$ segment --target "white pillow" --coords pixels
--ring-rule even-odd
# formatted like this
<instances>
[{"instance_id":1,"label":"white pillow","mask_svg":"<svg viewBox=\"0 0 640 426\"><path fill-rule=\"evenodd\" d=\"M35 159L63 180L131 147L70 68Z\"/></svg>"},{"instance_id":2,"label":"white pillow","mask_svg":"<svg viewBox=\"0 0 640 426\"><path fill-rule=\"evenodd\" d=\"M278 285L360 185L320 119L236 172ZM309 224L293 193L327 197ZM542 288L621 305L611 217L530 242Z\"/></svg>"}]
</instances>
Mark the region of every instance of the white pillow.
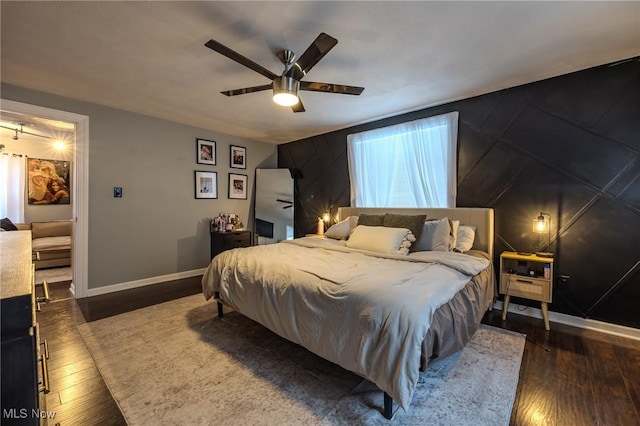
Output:
<instances>
[{"instance_id":1,"label":"white pillow","mask_svg":"<svg viewBox=\"0 0 640 426\"><path fill-rule=\"evenodd\" d=\"M418 243L418 251L451 251L451 227L448 218L444 218L435 220L429 220L425 221L422 234Z\"/></svg>"},{"instance_id":2,"label":"white pillow","mask_svg":"<svg viewBox=\"0 0 640 426\"><path fill-rule=\"evenodd\" d=\"M411 244L415 241L415 237L407 228L398 228L375 226L358 225L353 232L347 241L346 245L351 248L389 254L395 254L408 255Z\"/></svg>"},{"instance_id":3,"label":"white pillow","mask_svg":"<svg viewBox=\"0 0 640 426\"><path fill-rule=\"evenodd\" d=\"M469 251L472 247L474 242L476 230L476 226L460 225L458 228L456 245L454 251L462 253Z\"/></svg>"},{"instance_id":4,"label":"white pillow","mask_svg":"<svg viewBox=\"0 0 640 426\"><path fill-rule=\"evenodd\" d=\"M458 230L460 225L460 221L458 220L450 220L451 231L451 235L450 250L454 250L456 246L457 242L457 240Z\"/></svg>"},{"instance_id":5,"label":"white pillow","mask_svg":"<svg viewBox=\"0 0 640 426\"><path fill-rule=\"evenodd\" d=\"M350 235L354 228L357 226L358 216L350 216L342 221L335 224L330 227L325 233L326 237L340 240L347 239Z\"/></svg>"}]
</instances>

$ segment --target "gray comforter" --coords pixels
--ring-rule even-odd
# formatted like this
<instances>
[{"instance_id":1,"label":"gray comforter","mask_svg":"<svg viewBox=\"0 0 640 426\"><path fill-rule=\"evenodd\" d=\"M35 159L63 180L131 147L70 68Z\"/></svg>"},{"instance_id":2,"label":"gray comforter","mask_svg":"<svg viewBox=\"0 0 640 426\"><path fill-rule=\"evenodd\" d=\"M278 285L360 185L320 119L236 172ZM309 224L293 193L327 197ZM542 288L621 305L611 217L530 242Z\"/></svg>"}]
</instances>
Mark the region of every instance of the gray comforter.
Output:
<instances>
[{"instance_id":1,"label":"gray comforter","mask_svg":"<svg viewBox=\"0 0 640 426\"><path fill-rule=\"evenodd\" d=\"M207 269L202 280L204 296L209 300L217 291L222 301L285 338L299 344L322 357L360 375L373 382L405 409L409 406L418 379L421 357L421 346L429 329L434 311L454 297L472 277L489 267L489 260L450 252L417 252L408 256L376 254L349 249L338 241L314 238L304 238L277 244L230 250L215 257Z\"/></svg>"}]
</instances>

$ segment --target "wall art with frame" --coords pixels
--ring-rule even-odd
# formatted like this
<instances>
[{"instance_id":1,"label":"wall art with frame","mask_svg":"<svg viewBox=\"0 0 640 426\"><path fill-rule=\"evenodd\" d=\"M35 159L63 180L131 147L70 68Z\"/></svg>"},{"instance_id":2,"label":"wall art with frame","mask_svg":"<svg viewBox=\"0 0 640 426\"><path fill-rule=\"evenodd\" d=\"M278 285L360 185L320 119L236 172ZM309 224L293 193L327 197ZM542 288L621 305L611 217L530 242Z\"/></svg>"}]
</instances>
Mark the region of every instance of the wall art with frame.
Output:
<instances>
[{"instance_id":1,"label":"wall art with frame","mask_svg":"<svg viewBox=\"0 0 640 426\"><path fill-rule=\"evenodd\" d=\"M216 165L216 142L209 140L197 138L196 141L197 148L196 149L197 163L199 164Z\"/></svg>"},{"instance_id":2,"label":"wall art with frame","mask_svg":"<svg viewBox=\"0 0 640 426\"><path fill-rule=\"evenodd\" d=\"M67 161L46 159L31 158L27 158L27 177L28 205L70 204L71 184L71 162Z\"/></svg>"},{"instance_id":3,"label":"wall art with frame","mask_svg":"<svg viewBox=\"0 0 640 426\"><path fill-rule=\"evenodd\" d=\"M238 146L234 145L230 145L230 167L235 168L246 169L246 158L247 152L246 147Z\"/></svg>"},{"instance_id":4,"label":"wall art with frame","mask_svg":"<svg viewBox=\"0 0 640 426\"><path fill-rule=\"evenodd\" d=\"M229 180L228 199L247 199L247 175L229 173Z\"/></svg>"},{"instance_id":5,"label":"wall art with frame","mask_svg":"<svg viewBox=\"0 0 640 426\"><path fill-rule=\"evenodd\" d=\"M199 171L195 170L195 199L217 199L217 172L205 171Z\"/></svg>"}]
</instances>

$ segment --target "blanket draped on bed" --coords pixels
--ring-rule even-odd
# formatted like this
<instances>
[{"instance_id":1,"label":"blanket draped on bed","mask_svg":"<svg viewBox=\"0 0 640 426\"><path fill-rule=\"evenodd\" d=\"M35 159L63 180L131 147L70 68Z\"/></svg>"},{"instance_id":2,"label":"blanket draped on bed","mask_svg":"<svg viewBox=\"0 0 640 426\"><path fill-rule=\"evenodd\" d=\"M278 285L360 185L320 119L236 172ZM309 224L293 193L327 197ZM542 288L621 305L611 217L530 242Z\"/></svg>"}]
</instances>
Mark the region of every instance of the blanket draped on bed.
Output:
<instances>
[{"instance_id":1,"label":"blanket draped on bed","mask_svg":"<svg viewBox=\"0 0 640 426\"><path fill-rule=\"evenodd\" d=\"M421 344L428 330L434 310L447 302L476 274L490 265L488 260L456 253L442 252L419 252L406 256L377 254L349 249L338 241L313 238L302 238L293 241L226 251L215 257L207 269L202 280L204 295L208 301L218 291L222 300L246 316L262 324L281 336L302 346L322 357L362 376L373 382L405 409L409 406L419 375Z\"/></svg>"}]
</instances>

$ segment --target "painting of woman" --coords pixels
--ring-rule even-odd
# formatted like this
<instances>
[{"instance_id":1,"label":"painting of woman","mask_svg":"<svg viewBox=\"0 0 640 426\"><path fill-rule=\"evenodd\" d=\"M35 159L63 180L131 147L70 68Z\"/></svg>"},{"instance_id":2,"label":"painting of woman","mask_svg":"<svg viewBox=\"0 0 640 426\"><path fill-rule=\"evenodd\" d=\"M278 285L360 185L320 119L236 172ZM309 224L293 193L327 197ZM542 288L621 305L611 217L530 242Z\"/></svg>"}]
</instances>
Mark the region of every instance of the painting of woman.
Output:
<instances>
[{"instance_id":1,"label":"painting of woman","mask_svg":"<svg viewBox=\"0 0 640 426\"><path fill-rule=\"evenodd\" d=\"M28 181L28 203L33 205L52 204L70 204L70 190L67 183L70 175L70 162L66 161L29 158L27 159Z\"/></svg>"}]
</instances>

